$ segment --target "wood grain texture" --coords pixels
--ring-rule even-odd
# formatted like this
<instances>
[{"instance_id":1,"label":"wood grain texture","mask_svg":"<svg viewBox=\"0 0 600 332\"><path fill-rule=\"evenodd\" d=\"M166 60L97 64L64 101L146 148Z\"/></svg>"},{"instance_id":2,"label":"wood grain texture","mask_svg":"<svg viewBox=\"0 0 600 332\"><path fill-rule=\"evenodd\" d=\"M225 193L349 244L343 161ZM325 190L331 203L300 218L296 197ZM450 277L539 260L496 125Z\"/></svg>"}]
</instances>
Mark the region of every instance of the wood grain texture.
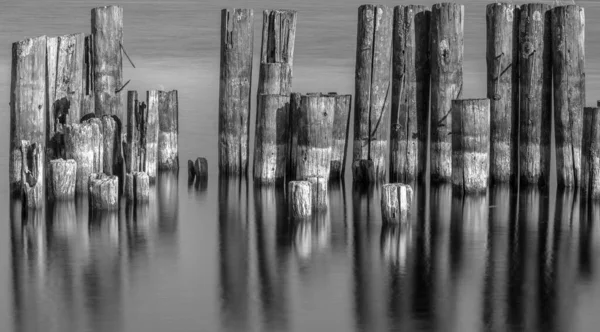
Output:
<instances>
[{"instance_id":1,"label":"wood grain texture","mask_svg":"<svg viewBox=\"0 0 600 332\"><path fill-rule=\"evenodd\" d=\"M178 117L178 95L177 90L173 90L164 93L164 98L161 98L159 109L159 122L158 145L158 170L179 170L178 139L178 130L179 126Z\"/></svg>"},{"instance_id":2,"label":"wood grain texture","mask_svg":"<svg viewBox=\"0 0 600 332\"><path fill-rule=\"evenodd\" d=\"M121 123L117 121L113 115L105 115L100 118L102 125L103 151L103 172L108 175L115 175L121 178L123 171L122 137L121 132L122 132Z\"/></svg>"},{"instance_id":3,"label":"wood grain texture","mask_svg":"<svg viewBox=\"0 0 600 332\"><path fill-rule=\"evenodd\" d=\"M430 35L431 49L431 102L430 165L430 176L432 182L447 182L451 180L452 172L452 139L450 134L452 127L452 100L461 98L463 86L464 27L464 6L452 3L443 3L432 6Z\"/></svg>"},{"instance_id":4,"label":"wood grain texture","mask_svg":"<svg viewBox=\"0 0 600 332\"><path fill-rule=\"evenodd\" d=\"M263 13L263 24L262 33L261 54L260 63L284 63L290 65L290 78L292 73L295 42L297 15L295 10L265 10Z\"/></svg>"},{"instance_id":5,"label":"wood grain texture","mask_svg":"<svg viewBox=\"0 0 600 332\"><path fill-rule=\"evenodd\" d=\"M347 159L348 142L351 116L352 95L339 95L330 93L329 95L335 98L335 107L333 123L332 146L330 169L330 179L343 179L344 177Z\"/></svg>"},{"instance_id":6,"label":"wood grain texture","mask_svg":"<svg viewBox=\"0 0 600 332\"><path fill-rule=\"evenodd\" d=\"M49 201L73 200L75 197L76 173L77 169L77 163L72 159L67 160L61 159L56 159L49 162L48 197Z\"/></svg>"},{"instance_id":7,"label":"wood grain texture","mask_svg":"<svg viewBox=\"0 0 600 332\"><path fill-rule=\"evenodd\" d=\"M556 7L551 10L552 30L552 49L554 112L557 177L557 183L559 187L579 187L581 180L581 151L583 124L583 109L585 105L585 18L584 8L574 5Z\"/></svg>"},{"instance_id":8,"label":"wood grain texture","mask_svg":"<svg viewBox=\"0 0 600 332\"><path fill-rule=\"evenodd\" d=\"M430 70L429 35L431 12L427 7L419 5L409 5L394 7L392 86L390 149L390 181L400 181L406 183L422 180L426 172L427 154L427 144L429 128Z\"/></svg>"},{"instance_id":9,"label":"wood grain texture","mask_svg":"<svg viewBox=\"0 0 600 332\"><path fill-rule=\"evenodd\" d=\"M550 4L527 4L520 7L519 47L519 74L520 78L519 113L520 132L519 141L519 156L520 184L535 185L542 187L549 185L550 175L550 152L552 113L551 101L552 85L551 32Z\"/></svg>"},{"instance_id":10,"label":"wood grain texture","mask_svg":"<svg viewBox=\"0 0 600 332\"><path fill-rule=\"evenodd\" d=\"M310 176L305 179L311 184L312 200L312 206L315 211L322 211L327 210L329 204L328 195L328 177L318 176Z\"/></svg>"},{"instance_id":11,"label":"wood grain texture","mask_svg":"<svg viewBox=\"0 0 600 332\"><path fill-rule=\"evenodd\" d=\"M257 110L253 173L255 181L265 184L270 184L279 183L285 179L288 154L289 132L289 96L279 95L261 95L258 100L259 101Z\"/></svg>"},{"instance_id":12,"label":"wood grain texture","mask_svg":"<svg viewBox=\"0 0 600 332\"><path fill-rule=\"evenodd\" d=\"M141 139L143 144L145 139L145 145L142 145L142 148L145 148L145 156L146 160L145 165L145 171L150 178L150 181L153 182L157 176L158 162L158 133L159 129L158 125L159 109L161 101L164 97L164 91L152 90L147 92L147 113L144 119L145 128L144 135Z\"/></svg>"},{"instance_id":13,"label":"wood grain texture","mask_svg":"<svg viewBox=\"0 0 600 332\"><path fill-rule=\"evenodd\" d=\"M133 172L133 181L135 201L137 203L148 203L150 200L150 180L148 174L144 172Z\"/></svg>"},{"instance_id":14,"label":"wood grain texture","mask_svg":"<svg viewBox=\"0 0 600 332\"><path fill-rule=\"evenodd\" d=\"M249 132L251 108L252 65L253 57L254 31L254 18L252 9L223 9L221 13L221 42L220 65L219 114L219 171L225 175L245 175L248 169L249 147Z\"/></svg>"},{"instance_id":15,"label":"wood grain texture","mask_svg":"<svg viewBox=\"0 0 600 332\"><path fill-rule=\"evenodd\" d=\"M22 204L23 208L32 209L40 209L44 206L45 200L45 153L42 145L25 140L21 140L20 148L22 163L21 181L22 187Z\"/></svg>"},{"instance_id":16,"label":"wood grain texture","mask_svg":"<svg viewBox=\"0 0 600 332\"><path fill-rule=\"evenodd\" d=\"M582 169L581 186L583 198L589 198L596 200L600 199L600 108L594 107L585 107L583 115L583 131L582 154Z\"/></svg>"},{"instance_id":17,"label":"wood grain texture","mask_svg":"<svg viewBox=\"0 0 600 332\"><path fill-rule=\"evenodd\" d=\"M486 15L487 41L486 57L487 71L487 96L490 101L490 120L491 140L490 145L490 179L494 182L509 182L514 183L518 178L518 114L519 80L518 73L519 67L518 63L519 55L518 41L519 21L519 7L511 3L495 3L487 6Z\"/></svg>"},{"instance_id":18,"label":"wood grain texture","mask_svg":"<svg viewBox=\"0 0 600 332\"><path fill-rule=\"evenodd\" d=\"M407 185L399 183L394 183L390 184L384 184L381 189L381 209L383 224L407 225L410 222L412 202L413 198L413 191L410 185Z\"/></svg>"},{"instance_id":19,"label":"wood grain texture","mask_svg":"<svg viewBox=\"0 0 600 332\"><path fill-rule=\"evenodd\" d=\"M393 14L391 9L385 6L364 5L359 7L358 14L357 52L356 57L354 134L353 161L363 160L372 160L375 172L375 181L383 180L387 175L387 161L391 87L391 73L392 23Z\"/></svg>"},{"instance_id":20,"label":"wood grain texture","mask_svg":"<svg viewBox=\"0 0 600 332\"><path fill-rule=\"evenodd\" d=\"M111 176L101 173L94 173L89 176L89 194L90 210L117 210L119 206L118 187L118 178L115 176Z\"/></svg>"},{"instance_id":21,"label":"wood grain texture","mask_svg":"<svg viewBox=\"0 0 600 332\"><path fill-rule=\"evenodd\" d=\"M312 186L310 182L306 181L290 181L288 184L288 206L290 216L293 220L304 219L309 218L312 214Z\"/></svg>"},{"instance_id":22,"label":"wood grain texture","mask_svg":"<svg viewBox=\"0 0 600 332\"><path fill-rule=\"evenodd\" d=\"M65 153L66 158L75 160L77 165L76 184L76 194L88 194L88 186L89 176L94 173L100 173L104 171L101 162L102 158L100 152L102 145L101 131L97 123L86 123L79 124L75 123L64 126ZM100 142L97 141L100 137Z\"/></svg>"}]
</instances>

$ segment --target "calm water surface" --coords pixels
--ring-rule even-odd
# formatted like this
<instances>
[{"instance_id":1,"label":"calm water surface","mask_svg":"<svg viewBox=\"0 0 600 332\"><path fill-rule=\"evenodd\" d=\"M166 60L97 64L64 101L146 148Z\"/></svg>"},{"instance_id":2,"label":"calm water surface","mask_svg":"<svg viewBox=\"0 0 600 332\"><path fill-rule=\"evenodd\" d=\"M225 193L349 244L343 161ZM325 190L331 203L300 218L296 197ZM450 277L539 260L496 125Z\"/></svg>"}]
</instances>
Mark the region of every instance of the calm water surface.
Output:
<instances>
[{"instance_id":1,"label":"calm water surface","mask_svg":"<svg viewBox=\"0 0 600 332\"><path fill-rule=\"evenodd\" d=\"M137 68L125 64L124 80L132 79L127 89L178 89L180 98L180 160L207 156L211 172L207 183L188 184L186 172L161 174L148 207L138 209L123 205L120 213L90 216L85 200L49 207L35 215L21 216L20 202L9 202L7 176L0 176L0 243L0 331L484 331L597 331L600 324L600 247L599 204L588 204L570 192L524 190L518 195L503 187L491 188L485 196L462 198L453 196L450 187L417 188L412 227L404 229L382 227L378 188L353 188L350 181L330 185L330 209L309 223L289 224L286 218L285 192L280 189L257 187L250 181L220 179L216 171L220 9L226 6L255 8L255 64L259 50L262 8L290 8L298 10L294 81L295 91L334 91L353 94L356 29L357 0L263 1L131 1L119 3L124 7L126 48ZM10 44L27 36L89 32L90 8L107 4L94 1L3 1L0 13L0 102L5 120L9 118ZM485 97L485 1L466 0L465 41L465 97ZM594 105L600 86L600 25L592 18L600 16L600 1L577 1L586 8L587 102ZM0 151L0 174L8 174L8 121L0 122L4 134ZM407 1L385 2L389 5L407 4Z\"/></svg>"}]
</instances>

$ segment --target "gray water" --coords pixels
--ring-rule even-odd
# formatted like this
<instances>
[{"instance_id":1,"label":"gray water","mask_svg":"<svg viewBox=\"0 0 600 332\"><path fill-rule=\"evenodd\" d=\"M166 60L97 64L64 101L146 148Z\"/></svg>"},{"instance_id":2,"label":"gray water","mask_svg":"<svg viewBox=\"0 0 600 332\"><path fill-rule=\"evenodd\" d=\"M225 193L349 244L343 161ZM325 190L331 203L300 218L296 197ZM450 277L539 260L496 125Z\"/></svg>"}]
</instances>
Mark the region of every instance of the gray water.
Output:
<instances>
[{"instance_id":1,"label":"gray water","mask_svg":"<svg viewBox=\"0 0 600 332\"><path fill-rule=\"evenodd\" d=\"M89 216L85 200L48 208L22 220L19 202L9 202L7 176L0 176L0 211L7 211L0 219L0 331L384 331L388 330L445 331L519 330L536 331L597 331L600 324L600 234L598 223L600 204L587 204L571 192L523 191L518 195L505 188L491 188L485 197L454 198L449 187L417 188L412 227L400 230L381 226L378 188L353 188L350 182L331 185L329 212L316 216L312 222L294 225L287 222L284 191L256 187L251 182L220 179L216 171L217 143L220 9L227 6L255 8L255 69L259 47L262 9L287 8L299 10L294 65L294 90L353 93L357 7L362 3L355 0L289 1L130 1L124 2L125 46L137 68L124 64L124 80L132 80L126 89L178 89L180 101L180 159L184 161L201 156L209 158L209 182L188 185L185 168L177 175L161 174L148 207L134 210L125 207L116 215ZM10 44L25 37L89 32L90 9L107 3L91 1L1 1L0 12L0 97L4 119L9 118ZM485 1L465 0L465 98L485 96ZM593 18L600 15L600 1L577 1L586 8L587 102L594 105L600 85L600 26ZM0 124L5 136L0 151L0 174L8 174L8 120ZM408 4L400 0L387 5Z\"/></svg>"}]
</instances>

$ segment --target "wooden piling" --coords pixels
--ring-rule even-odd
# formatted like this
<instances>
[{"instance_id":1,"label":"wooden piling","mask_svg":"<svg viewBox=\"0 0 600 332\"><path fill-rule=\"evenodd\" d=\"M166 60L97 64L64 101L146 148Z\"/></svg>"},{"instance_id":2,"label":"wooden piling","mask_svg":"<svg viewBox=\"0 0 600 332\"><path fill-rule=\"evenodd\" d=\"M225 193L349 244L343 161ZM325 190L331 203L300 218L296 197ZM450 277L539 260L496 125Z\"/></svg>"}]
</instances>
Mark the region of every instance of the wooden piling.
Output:
<instances>
[{"instance_id":1,"label":"wooden piling","mask_svg":"<svg viewBox=\"0 0 600 332\"><path fill-rule=\"evenodd\" d=\"M335 97L335 107L333 123L332 143L332 147L330 167L330 179L342 179L344 178L347 156L348 140L352 99L352 95L339 95L329 93L330 97ZM293 121L290 126L290 127L294 126Z\"/></svg>"},{"instance_id":2,"label":"wooden piling","mask_svg":"<svg viewBox=\"0 0 600 332\"><path fill-rule=\"evenodd\" d=\"M366 185L374 183L376 180L374 165L372 160L358 160L353 162L352 166L353 178L353 182L360 185Z\"/></svg>"},{"instance_id":3,"label":"wooden piling","mask_svg":"<svg viewBox=\"0 0 600 332\"><path fill-rule=\"evenodd\" d=\"M254 35L253 9L223 9L221 17L220 87L219 94L219 171L226 175L243 175L247 173L249 153L249 127L250 123L252 68Z\"/></svg>"},{"instance_id":4,"label":"wooden piling","mask_svg":"<svg viewBox=\"0 0 600 332\"><path fill-rule=\"evenodd\" d=\"M288 154L287 148L289 137L289 111L289 96L281 95L259 95L256 122L255 146L253 171L255 181L265 184L270 184L284 180L285 177Z\"/></svg>"},{"instance_id":5,"label":"wooden piling","mask_svg":"<svg viewBox=\"0 0 600 332\"><path fill-rule=\"evenodd\" d=\"M583 198L589 198L595 200L600 199L600 108L596 107L585 107L583 115L583 131L582 154L582 170L581 185Z\"/></svg>"},{"instance_id":6,"label":"wooden piling","mask_svg":"<svg viewBox=\"0 0 600 332\"><path fill-rule=\"evenodd\" d=\"M46 36L26 39L12 44L12 63L10 97L10 139L9 182L11 194L20 194L22 189L21 178L22 174L21 141L25 140L42 146L42 152L45 148L46 136L46 128L45 115L47 102L46 97Z\"/></svg>"},{"instance_id":7,"label":"wooden piling","mask_svg":"<svg viewBox=\"0 0 600 332\"><path fill-rule=\"evenodd\" d=\"M447 182L451 180L452 174L452 136L450 135L452 127L452 100L461 98L463 86L464 23L464 6L453 3L435 4L432 8L430 33L431 51L431 91L430 176L432 182Z\"/></svg>"},{"instance_id":8,"label":"wooden piling","mask_svg":"<svg viewBox=\"0 0 600 332\"><path fill-rule=\"evenodd\" d=\"M188 160L188 181L190 182L194 180L196 175L195 169L194 167L194 163L192 160Z\"/></svg>"},{"instance_id":9,"label":"wooden piling","mask_svg":"<svg viewBox=\"0 0 600 332\"><path fill-rule=\"evenodd\" d=\"M488 5L486 11L487 45L486 57L487 65L487 96L490 100L490 126L491 134L490 157L490 179L494 182L514 182L518 177L518 113L519 79L518 74L519 68L518 64L519 50L518 46L519 20L519 7L511 3L494 3Z\"/></svg>"},{"instance_id":10,"label":"wooden piling","mask_svg":"<svg viewBox=\"0 0 600 332\"><path fill-rule=\"evenodd\" d=\"M295 168L294 172L296 180L305 180L311 177L322 177L329 179L330 175L330 171L333 137L333 128L336 97L327 95L316 94L301 96L300 105L297 111L295 120L291 125L296 127L297 137L294 160L295 160Z\"/></svg>"},{"instance_id":11,"label":"wooden piling","mask_svg":"<svg viewBox=\"0 0 600 332\"><path fill-rule=\"evenodd\" d=\"M76 173L77 169L77 163L72 159L67 160L61 159L57 159L50 161L49 166L48 191L48 197L49 201L73 200L75 197Z\"/></svg>"},{"instance_id":12,"label":"wooden piling","mask_svg":"<svg viewBox=\"0 0 600 332\"><path fill-rule=\"evenodd\" d=\"M89 34L84 36L84 66L83 73L84 77L83 81L84 87L84 93L82 97L82 103L81 108L80 115L91 113L95 113L95 106L94 83L94 68L93 39L93 35Z\"/></svg>"},{"instance_id":13,"label":"wooden piling","mask_svg":"<svg viewBox=\"0 0 600 332\"><path fill-rule=\"evenodd\" d=\"M140 138L143 143L145 139L145 146L141 146L145 149L145 171L150 178L151 183L156 177L157 173L158 159L157 161L158 153L158 113L161 97L165 93L162 91L152 90L147 92L147 113L145 119L146 120L145 125L146 127L144 132L145 136Z\"/></svg>"},{"instance_id":14,"label":"wooden piling","mask_svg":"<svg viewBox=\"0 0 600 332\"><path fill-rule=\"evenodd\" d=\"M177 90L173 90L164 93L160 101L159 114L158 152L158 170L179 170L178 143L178 95Z\"/></svg>"},{"instance_id":15,"label":"wooden piling","mask_svg":"<svg viewBox=\"0 0 600 332\"><path fill-rule=\"evenodd\" d=\"M453 119L452 126L452 183L454 188L466 194L483 192L487 189L489 170L490 120L490 99L466 99L452 101L452 115Z\"/></svg>"},{"instance_id":16,"label":"wooden piling","mask_svg":"<svg viewBox=\"0 0 600 332\"><path fill-rule=\"evenodd\" d=\"M150 192L150 182L149 177L146 173L142 172L135 172L133 175L134 194L136 203L145 203L149 202Z\"/></svg>"},{"instance_id":17,"label":"wooden piling","mask_svg":"<svg viewBox=\"0 0 600 332\"><path fill-rule=\"evenodd\" d=\"M120 91L123 87L122 82L122 56L121 49L123 41L123 8L119 6L106 6L92 9L91 14L91 21L93 49L94 90L95 102L95 112L97 115L112 114L117 115L120 119L124 119L121 109L121 95Z\"/></svg>"},{"instance_id":18,"label":"wooden piling","mask_svg":"<svg viewBox=\"0 0 600 332\"><path fill-rule=\"evenodd\" d=\"M103 151L103 172L108 175L115 175L121 178L123 170L122 143L121 128L121 124L119 119L112 115L105 115L100 118L102 125Z\"/></svg>"},{"instance_id":19,"label":"wooden piling","mask_svg":"<svg viewBox=\"0 0 600 332\"><path fill-rule=\"evenodd\" d=\"M132 173L138 171L146 171L146 158L145 137L147 118L147 107L141 107L139 103L137 91L128 91L127 98L127 142L124 153L125 161L125 167L126 173Z\"/></svg>"},{"instance_id":20,"label":"wooden piling","mask_svg":"<svg viewBox=\"0 0 600 332\"><path fill-rule=\"evenodd\" d=\"M393 183L391 184L384 184L382 187L381 200L382 218L384 224L389 224L406 225L410 221L413 191L410 185L406 185L399 183Z\"/></svg>"},{"instance_id":21,"label":"wooden piling","mask_svg":"<svg viewBox=\"0 0 600 332\"><path fill-rule=\"evenodd\" d=\"M204 179L208 178L208 163L206 158L202 157L198 157L195 162L194 166L195 176L197 180Z\"/></svg>"},{"instance_id":22,"label":"wooden piling","mask_svg":"<svg viewBox=\"0 0 600 332\"><path fill-rule=\"evenodd\" d=\"M126 173L124 179L123 194L129 203L130 202L135 200L135 198L134 173Z\"/></svg>"},{"instance_id":23,"label":"wooden piling","mask_svg":"<svg viewBox=\"0 0 600 332\"><path fill-rule=\"evenodd\" d=\"M554 90L553 88L556 157L557 173L557 183L559 187L578 187L581 183L581 154L583 123L583 109L585 105L585 55L584 51L585 45L585 17L583 8L574 5L556 7L551 10L552 34L552 59Z\"/></svg>"},{"instance_id":24,"label":"wooden piling","mask_svg":"<svg viewBox=\"0 0 600 332\"><path fill-rule=\"evenodd\" d=\"M296 10L265 10L263 13L263 25L262 32L261 55L260 64L271 63L279 63L289 65L289 76L291 85L295 39L297 16Z\"/></svg>"},{"instance_id":25,"label":"wooden piling","mask_svg":"<svg viewBox=\"0 0 600 332\"><path fill-rule=\"evenodd\" d=\"M65 152L66 159L74 159L77 165L76 186L76 194L88 194L88 186L89 176L94 173L101 173L103 170L102 158L100 152L102 145L101 131L97 123L86 123L78 124L75 123L65 126L64 130Z\"/></svg>"},{"instance_id":26,"label":"wooden piling","mask_svg":"<svg viewBox=\"0 0 600 332\"><path fill-rule=\"evenodd\" d=\"M391 9L385 6L377 5L361 5L358 10L358 26L355 81L355 101L353 161L364 160L373 160L376 182L386 177L388 138L388 128L391 88L391 75L392 21L393 14Z\"/></svg>"},{"instance_id":27,"label":"wooden piling","mask_svg":"<svg viewBox=\"0 0 600 332\"><path fill-rule=\"evenodd\" d=\"M427 144L429 128L429 93L430 73L429 38L431 12L428 7L420 5L409 5L394 7L392 78L392 87L390 149L390 179L394 181L411 182L424 177L426 171L427 153Z\"/></svg>"},{"instance_id":28,"label":"wooden piling","mask_svg":"<svg viewBox=\"0 0 600 332\"><path fill-rule=\"evenodd\" d=\"M290 181L288 185L289 212L292 219L295 220L301 220L309 218L312 214L312 186L310 182L306 181Z\"/></svg>"},{"instance_id":29,"label":"wooden piling","mask_svg":"<svg viewBox=\"0 0 600 332\"><path fill-rule=\"evenodd\" d=\"M22 198L22 206L31 209L38 209L43 207L44 203L45 181L44 165L45 161L45 154L41 144L31 142L26 140L22 140L20 148L21 154L21 162L22 166L21 170Z\"/></svg>"},{"instance_id":30,"label":"wooden piling","mask_svg":"<svg viewBox=\"0 0 600 332\"><path fill-rule=\"evenodd\" d=\"M119 205L118 192L118 178L115 176L111 176L101 173L94 173L89 176L89 193L90 209L95 210L117 210Z\"/></svg>"},{"instance_id":31,"label":"wooden piling","mask_svg":"<svg viewBox=\"0 0 600 332\"><path fill-rule=\"evenodd\" d=\"M310 176L305 179L311 184L312 200L312 207L317 211L322 210L326 210L328 207L328 177L318 176Z\"/></svg>"},{"instance_id":32,"label":"wooden piling","mask_svg":"<svg viewBox=\"0 0 600 332\"><path fill-rule=\"evenodd\" d=\"M526 4L520 6L519 49L519 101L520 105L519 110L520 133L519 140L519 157L520 183L527 185L537 185L543 187L549 185L550 175L550 153L552 113L551 100L552 78L550 5L544 4Z\"/></svg>"}]
</instances>

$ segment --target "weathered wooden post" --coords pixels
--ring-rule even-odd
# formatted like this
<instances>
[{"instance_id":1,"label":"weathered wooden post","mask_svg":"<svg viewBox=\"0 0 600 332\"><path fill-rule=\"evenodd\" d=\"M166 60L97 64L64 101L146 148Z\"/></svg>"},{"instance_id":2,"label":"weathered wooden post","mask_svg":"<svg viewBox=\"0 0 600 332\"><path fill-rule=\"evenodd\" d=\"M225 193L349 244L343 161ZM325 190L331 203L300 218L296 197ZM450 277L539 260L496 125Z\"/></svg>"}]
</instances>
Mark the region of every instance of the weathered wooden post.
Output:
<instances>
[{"instance_id":1,"label":"weathered wooden post","mask_svg":"<svg viewBox=\"0 0 600 332\"><path fill-rule=\"evenodd\" d=\"M164 91L152 90L147 92L147 111L145 119L146 120L144 134L141 138L142 145L145 140L145 146L141 146L145 149L145 157L146 161L145 166L145 170L149 177L151 182L155 180L157 173L158 159L157 161L158 153L158 112L161 96ZM144 110L140 110L141 113Z\"/></svg>"},{"instance_id":2,"label":"weathered wooden post","mask_svg":"<svg viewBox=\"0 0 600 332\"><path fill-rule=\"evenodd\" d=\"M289 137L289 96L281 95L263 95L259 96L256 121L256 127L254 161L253 171L255 180L264 184L269 184L282 181L285 177L288 154L287 148Z\"/></svg>"},{"instance_id":3,"label":"weathered wooden post","mask_svg":"<svg viewBox=\"0 0 600 332\"><path fill-rule=\"evenodd\" d=\"M353 177L353 182L360 185L367 185L376 182L376 178L374 165L372 160L366 160L358 160L354 161L352 165Z\"/></svg>"},{"instance_id":4,"label":"weathered wooden post","mask_svg":"<svg viewBox=\"0 0 600 332\"><path fill-rule=\"evenodd\" d=\"M293 220L301 220L306 219L312 215L312 186L310 182L306 181L290 181L288 185L289 212Z\"/></svg>"},{"instance_id":5,"label":"weathered wooden post","mask_svg":"<svg viewBox=\"0 0 600 332\"><path fill-rule=\"evenodd\" d=\"M139 104L137 91L128 91L127 108L127 142L124 154L125 155L126 173L130 173L138 171L146 171L146 133L148 113L148 110L145 103Z\"/></svg>"},{"instance_id":6,"label":"weathered wooden post","mask_svg":"<svg viewBox=\"0 0 600 332\"><path fill-rule=\"evenodd\" d=\"M328 177L318 176L310 176L305 179L311 184L312 200L312 205L313 209L317 210L326 210L328 207Z\"/></svg>"},{"instance_id":7,"label":"weathered wooden post","mask_svg":"<svg viewBox=\"0 0 600 332\"><path fill-rule=\"evenodd\" d=\"M249 127L250 123L252 68L254 34L253 9L223 9L221 13L221 40L219 108L219 171L226 175L246 175L248 166L249 146Z\"/></svg>"},{"instance_id":8,"label":"weathered wooden post","mask_svg":"<svg viewBox=\"0 0 600 332\"><path fill-rule=\"evenodd\" d=\"M554 112L557 177L557 183L559 187L579 187L581 180L581 151L583 124L583 109L585 105L585 75L584 71L585 59L585 23L584 8L573 5L556 7L551 10L552 32L552 59L554 88L553 92L555 113Z\"/></svg>"},{"instance_id":9,"label":"weathered wooden post","mask_svg":"<svg viewBox=\"0 0 600 332\"><path fill-rule=\"evenodd\" d=\"M406 185L398 183L394 183L392 184L386 184L382 186L381 201L382 217L384 224L394 224L403 225L407 224L410 220L413 195L413 191L410 185Z\"/></svg>"},{"instance_id":10,"label":"weathered wooden post","mask_svg":"<svg viewBox=\"0 0 600 332\"><path fill-rule=\"evenodd\" d=\"M265 10L263 13L263 23L259 80L257 92L258 98L263 94L270 94L289 95L291 91L293 71L293 61L297 16L296 11L290 10Z\"/></svg>"},{"instance_id":11,"label":"weathered wooden post","mask_svg":"<svg viewBox=\"0 0 600 332\"><path fill-rule=\"evenodd\" d=\"M581 185L583 198L590 198L594 200L600 199L600 108L594 107L585 107L583 115L583 132L582 155L582 176Z\"/></svg>"},{"instance_id":12,"label":"weathered wooden post","mask_svg":"<svg viewBox=\"0 0 600 332\"><path fill-rule=\"evenodd\" d=\"M49 162L48 197L49 201L71 200L75 198L76 172L77 168L77 163L72 159L67 160L61 159L56 159Z\"/></svg>"},{"instance_id":13,"label":"weathered wooden post","mask_svg":"<svg viewBox=\"0 0 600 332\"><path fill-rule=\"evenodd\" d=\"M101 154L98 153L103 145L98 143L98 137L102 143L101 130L96 123L86 123L78 124L75 123L65 126L64 130L65 152L66 158L75 160L77 165L76 184L76 194L87 194L89 177L93 173L99 173L103 171L102 160Z\"/></svg>"},{"instance_id":14,"label":"weathered wooden post","mask_svg":"<svg viewBox=\"0 0 600 332\"><path fill-rule=\"evenodd\" d=\"M391 9L385 6L377 5L361 5L358 10L358 30L356 54L354 133L353 161L364 160L372 160L374 168L376 181L383 180L386 176L388 140L388 128L391 88L391 75L392 21L393 15Z\"/></svg>"},{"instance_id":15,"label":"weathered wooden post","mask_svg":"<svg viewBox=\"0 0 600 332\"><path fill-rule=\"evenodd\" d=\"M331 93L329 95L335 98L335 107L333 123L332 146L330 169L330 179L344 179L347 151L352 99L352 95L339 95ZM290 122L290 127L294 127L294 123Z\"/></svg>"},{"instance_id":16,"label":"weathered wooden post","mask_svg":"<svg viewBox=\"0 0 600 332\"><path fill-rule=\"evenodd\" d=\"M122 56L121 51L123 40L123 9L119 6L106 6L92 9L91 14L91 21L93 49L93 66L94 82L95 112L97 115L112 114L117 115L120 119L124 119L121 109L122 101L121 103L122 75Z\"/></svg>"},{"instance_id":17,"label":"weathered wooden post","mask_svg":"<svg viewBox=\"0 0 600 332\"><path fill-rule=\"evenodd\" d=\"M163 98L160 99L161 104L159 108L159 122L158 145L158 170L179 170L178 143L178 94L176 89L163 94Z\"/></svg>"},{"instance_id":18,"label":"weathered wooden post","mask_svg":"<svg viewBox=\"0 0 600 332\"><path fill-rule=\"evenodd\" d=\"M519 10L518 6L511 3L494 3L488 5L486 13L487 41L486 59L487 63L487 96L490 100L491 132L490 159L490 177L492 182L513 182L518 179L518 121L519 71L518 60L519 54L518 50Z\"/></svg>"},{"instance_id":19,"label":"weathered wooden post","mask_svg":"<svg viewBox=\"0 0 600 332\"><path fill-rule=\"evenodd\" d=\"M194 166L194 162L192 160L188 160L188 181L191 182L195 179L196 174Z\"/></svg>"},{"instance_id":20,"label":"weathered wooden post","mask_svg":"<svg viewBox=\"0 0 600 332\"><path fill-rule=\"evenodd\" d=\"M427 158L427 144L429 128L429 93L430 73L429 36L431 12L429 8L421 5L409 5L394 7L392 85L390 155L390 177L392 181L412 182L418 179L422 180L425 174Z\"/></svg>"},{"instance_id":21,"label":"weathered wooden post","mask_svg":"<svg viewBox=\"0 0 600 332\"><path fill-rule=\"evenodd\" d=\"M330 171L333 137L333 128L336 98L333 96L317 94L301 95L300 105L295 115L295 119L291 125L295 127L297 138L293 159L295 163L294 175L296 180L305 180L309 177L322 177L329 179L330 175Z\"/></svg>"},{"instance_id":22,"label":"weathered wooden post","mask_svg":"<svg viewBox=\"0 0 600 332\"><path fill-rule=\"evenodd\" d=\"M102 124L103 152L103 172L108 175L115 175L121 178L123 165L121 124L120 119L113 115L105 115L100 118Z\"/></svg>"},{"instance_id":23,"label":"weathered wooden post","mask_svg":"<svg viewBox=\"0 0 600 332\"><path fill-rule=\"evenodd\" d=\"M94 76L94 68L93 39L93 35L89 34L84 36L84 66L83 75L84 93L82 97L82 103L81 108L80 115L91 113L95 113L95 106L94 83L95 85Z\"/></svg>"},{"instance_id":24,"label":"weathered wooden post","mask_svg":"<svg viewBox=\"0 0 600 332\"><path fill-rule=\"evenodd\" d=\"M133 175L134 190L135 200L136 203L145 203L149 202L150 192L150 182L149 177L146 173L142 172L135 172Z\"/></svg>"},{"instance_id":25,"label":"weathered wooden post","mask_svg":"<svg viewBox=\"0 0 600 332\"><path fill-rule=\"evenodd\" d=\"M550 173L550 151L552 114L551 99L552 71L551 48L551 24L549 11L552 6L545 4L526 4L520 6L519 49L519 104L520 133L519 142L519 157L520 183L527 185L537 185L543 187L549 185Z\"/></svg>"},{"instance_id":26,"label":"weathered wooden post","mask_svg":"<svg viewBox=\"0 0 600 332\"><path fill-rule=\"evenodd\" d=\"M195 176L197 180L204 179L208 177L208 163L206 158L202 157L198 157L195 162L194 164L194 168Z\"/></svg>"},{"instance_id":27,"label":"weathered wooden post","mask_svg":"<svg viewBox=\"0 0 600 332\"><path fill-rule=\"evenodd\" d=\"M490 99L467 99L465 100L454 100L452 103L452 115L453 119L452 132L452 179L453 187L459 191L466 194L483 192L487 189L489 169L490 123Z\"/></svg>"},{"instance_id":28,"label":"weathered wooden post","mask_svg":"<svg viewBox=\"0 0 600 332\"><path fill-rule=\"evenodd\" d=\"M125 198L126 198L128 202L136 200L135 199L135 194L134 177L134 173L126 173L124 177L123 194Z\"/></svg>"},{"instance_id":29,"label":"weathered wooden post","mask_svg":"<svg viewBox=\"0 0 600 332\"><path fill-rule=\"evenodd\" d=\"M43 146L37 143L33 143L22 139L20 148L21 152L22 166L21 171L22 197L22 206L32 209L38 209L43 207L44 203L45 181L44 165L45 161L45 156Z\"/></svg>"},{"instance_id":30,"label":"weathered wooden post","mask_svg":"<svg viewBox=\"0 0 600 332\"><path fill-rule=\"evenodd\" d=\"M464 23L464 6L453 3L435 4L432 8L430 33L431 51L431 115L430 124L431 128L430 139L430 173L432 182L447 182L451 180L452 174L452 136L450 135L452 127L452 100L461 98L463 86Z\"/></svg>"},{"instance_id":31,"label":"weathered wooden post","mask_svg":"<svg viewBox=\"0 0 600 332\"><path fill-rule=\"evenodd\" d=\"M20 194L22 189L21 179L22 173L21 141L25 140L42 146L42 152L45 148L46 136L46 128L45 115L47 102L46 97L46 36L26 39L12 44L12 64L10 96L10 148L9 171L9 182L11 194Z\"/></svg>"},{"instance_id":32,"label":"weathered wooden post","mask_svg":"<svg viewBox=\"0 0 600 332\"><path fill-rule=\"evenodd\" d=\"M101 173L94 173L89 176L89 198L91 210L117 210L119 205L118 192L118 178L115 176L111 176Z\"/></svg>"}]
</instances>

